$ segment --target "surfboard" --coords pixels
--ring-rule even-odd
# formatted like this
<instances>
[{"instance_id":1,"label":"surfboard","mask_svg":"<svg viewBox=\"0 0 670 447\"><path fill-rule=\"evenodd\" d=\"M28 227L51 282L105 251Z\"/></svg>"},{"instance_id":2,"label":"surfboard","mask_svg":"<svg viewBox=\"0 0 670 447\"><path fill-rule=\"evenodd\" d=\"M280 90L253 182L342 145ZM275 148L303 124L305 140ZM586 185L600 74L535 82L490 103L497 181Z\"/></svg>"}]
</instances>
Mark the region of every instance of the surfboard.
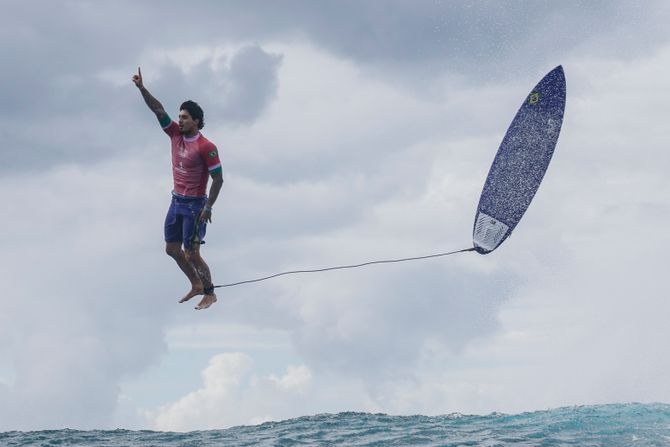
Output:
<instances>
[{"instance_id":1,"label":"surfboard","mask_svg":"<svg viewBox=\"0 0 670 447\"><path fill-rule=\"evenodd\" d=\"M566 86L563 68L559 65L546 75L529 93L511 123L499 147L485 182L477 209L473 231L473 244L476 251L481 254L488 254L502 244L511 234L528 208L540 185L553 155L562 125L566 98Z\"/></svg>"}]
</instances>

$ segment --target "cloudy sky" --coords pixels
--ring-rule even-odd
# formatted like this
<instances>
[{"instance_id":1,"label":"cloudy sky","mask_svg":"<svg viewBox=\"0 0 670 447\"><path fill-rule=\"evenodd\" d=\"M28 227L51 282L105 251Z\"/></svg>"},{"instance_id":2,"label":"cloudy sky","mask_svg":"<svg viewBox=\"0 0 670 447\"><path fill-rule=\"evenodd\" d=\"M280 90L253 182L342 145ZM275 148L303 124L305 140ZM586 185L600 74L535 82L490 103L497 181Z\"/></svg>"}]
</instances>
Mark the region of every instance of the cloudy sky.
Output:
<instances>
[{"instance_id":1,"label":"cloudy sky","mask_svg":"<svg viewBox=\"0 0 670 447\"><path fill-rule=\"evenodd\" d=\"M256 423L324 412L353 411L417 414L515 412L569 405L638 401L670 402L669 300L666 288L670 184L666 172L670 161L665 140L670 92L667 75L670 69L670 8L665 1L300 1L104 2L99 1L7 2L0 19L0 80L2 155L0 191L3 200L0 314L0 431L57 428L122 428L184 431ZM283 271L469 248L474 213L486 173L507 127L529 89L559 63L565 68L568 94L564 126L551 167L532 205L511 239L490 256L467 253L441 259L279 279L220 290L218 303L204 313L177 302L189 285L165 251L161 230L171 191L169 143L130 79L140 65L148 88L174 117L182 100L193 98L205 108L205 135L220 147L226 180L203 251L217 285Z\"/></svg>"}]
</instances>

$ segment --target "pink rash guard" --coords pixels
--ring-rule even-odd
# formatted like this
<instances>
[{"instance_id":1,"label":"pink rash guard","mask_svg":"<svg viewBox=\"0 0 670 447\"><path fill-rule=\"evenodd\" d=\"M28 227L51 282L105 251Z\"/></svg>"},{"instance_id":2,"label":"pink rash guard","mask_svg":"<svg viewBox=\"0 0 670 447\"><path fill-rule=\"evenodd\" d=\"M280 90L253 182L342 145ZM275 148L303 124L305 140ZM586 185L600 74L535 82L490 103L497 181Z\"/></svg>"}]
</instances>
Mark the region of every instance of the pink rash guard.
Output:
<instances>
[{"instance_id":1,"label":"pink rash guard","mask_svg":"<svg viewBox=\"0 0 670 447\"><path fill-rule=\"evenodd\" d=\"M172 121L163 129L171 138L172 163L174 187L173 192L179 195L190 197L206 197L206 189L210 173L222 169L221 163L216 146L208 140L200 133L193 137L189 138L182 135L176 122Z\"/></svg>"}]
</instances>

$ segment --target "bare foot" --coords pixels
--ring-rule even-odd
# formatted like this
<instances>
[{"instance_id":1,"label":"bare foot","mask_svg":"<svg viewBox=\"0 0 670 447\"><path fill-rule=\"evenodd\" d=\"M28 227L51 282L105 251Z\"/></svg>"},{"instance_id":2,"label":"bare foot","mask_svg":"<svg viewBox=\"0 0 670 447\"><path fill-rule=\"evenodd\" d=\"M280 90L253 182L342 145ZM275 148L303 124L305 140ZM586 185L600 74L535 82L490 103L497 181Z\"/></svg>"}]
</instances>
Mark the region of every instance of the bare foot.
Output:
<instances>
[{"instance_id":1,"label":"bare foot","mask_svg":"<svg viewBox=\"0 0 670 447\"><path fill-rule=\"evenodd\" d=\"M202 295L204 293L204 289L202 285L193 285L191 291L186 294L179 302L179 303L183 303L198 295Z\"/></svg>"},{"instance_id":2,"label":"bare foot","mask_svg":"<svg viewBox=\"0 0 670 447\"><path fill-rule=\"evenodd\" d=\"M197 310L201 310L206 309L216 302L217 300L216 295L213 293L209 294L206 294L195 308Z\"/></svg>"}]
</instances>

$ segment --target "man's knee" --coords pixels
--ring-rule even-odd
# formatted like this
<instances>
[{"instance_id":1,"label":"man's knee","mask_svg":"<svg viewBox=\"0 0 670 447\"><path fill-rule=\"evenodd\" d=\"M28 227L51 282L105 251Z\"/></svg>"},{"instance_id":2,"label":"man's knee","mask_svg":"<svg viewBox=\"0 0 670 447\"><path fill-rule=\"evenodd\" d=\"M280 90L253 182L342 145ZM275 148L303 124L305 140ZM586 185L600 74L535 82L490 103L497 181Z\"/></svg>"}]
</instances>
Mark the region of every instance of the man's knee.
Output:
<instances>
[{"instance_id":1,"label":"man's knee","mask_svg":"<svg viewBox=\"0 0 670 447\"><path fill-rule=\"evenodd\" d=\"M199 253L197 249L193 248L186 248L184 252L186 259L190 262L197 261L199 258Z\"/></svg>"},{"instance_id":2,"label":"man's knee","mask_svg":"<svg viewBox=\"0 0 670 447\"><path fill-rule=\"evenodd\" d=\"M165 247L166 254L174 258L177 258L183 255L183 254L180 243L166 243L166 249Z\"/></svg>"}]
</instances>

